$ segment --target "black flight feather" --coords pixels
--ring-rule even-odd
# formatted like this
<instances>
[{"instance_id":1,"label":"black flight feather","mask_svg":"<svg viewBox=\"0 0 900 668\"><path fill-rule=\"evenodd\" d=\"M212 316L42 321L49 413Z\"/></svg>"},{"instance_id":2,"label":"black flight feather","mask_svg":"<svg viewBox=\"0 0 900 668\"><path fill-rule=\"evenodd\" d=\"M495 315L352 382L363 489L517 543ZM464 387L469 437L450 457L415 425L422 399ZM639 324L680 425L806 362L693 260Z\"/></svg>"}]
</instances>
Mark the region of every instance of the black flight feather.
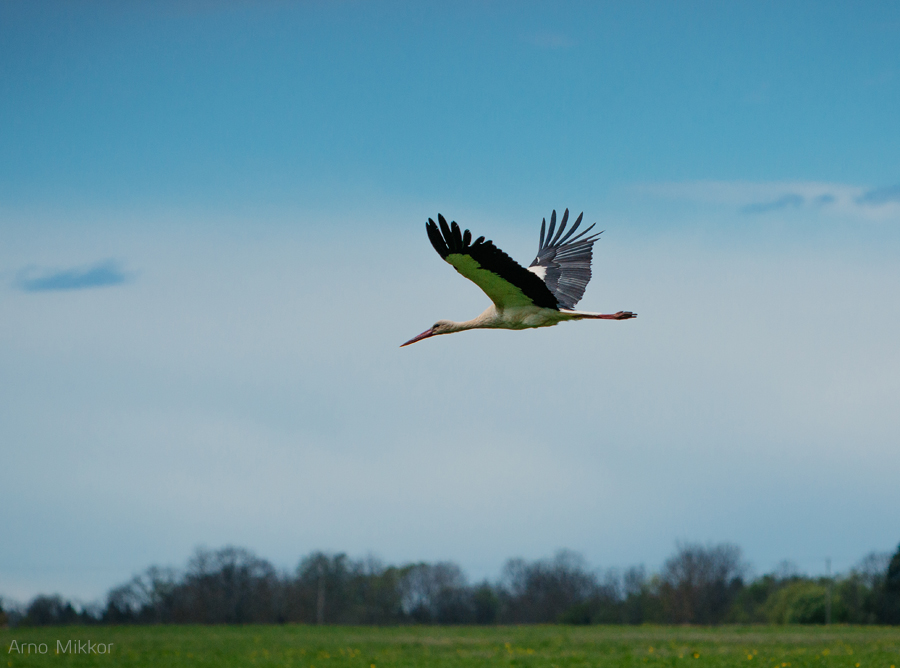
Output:
<instances>
[{"instance_id":1,"label":"black flight feather","mask_svg":"<svg viewBox=\"0 0 900 668\"><path fill-rule=\"evenodd\" d=\"M455 254L466 255L472 258L481 268L491 272L520 289L525 296L530 299L535 306L554 309L558 309L561 303L548 286L539 276L518 264L490 241L481 236L471 244L471 234L467 229L464 235L460 233L460 227L454 222L448 225L445 218L439 214L437 225L432 218L425 224L429 239L439 255L446 260L449 255Z\"/></svg>"},{"instance_id":2,"label":"black flight feather","mask_svg":"<svg viewBox=\"0 0 900 668\"><path fill-rule=\"evenodd\" d=\"M592 246L602 232L589 236L585 236L594 228L593 224L573 237L583 218L583 214L579 215L573 226L566 235L562 237L568 217L567 208L563 215L559 232L553 237L556 219L556 211L552 213L549 233L545 236L543 223L538 255L530 266L544 268L544 282L557 299L560 307L572 310L583 295L591 276Z\"/></svg>"}]
</instances>

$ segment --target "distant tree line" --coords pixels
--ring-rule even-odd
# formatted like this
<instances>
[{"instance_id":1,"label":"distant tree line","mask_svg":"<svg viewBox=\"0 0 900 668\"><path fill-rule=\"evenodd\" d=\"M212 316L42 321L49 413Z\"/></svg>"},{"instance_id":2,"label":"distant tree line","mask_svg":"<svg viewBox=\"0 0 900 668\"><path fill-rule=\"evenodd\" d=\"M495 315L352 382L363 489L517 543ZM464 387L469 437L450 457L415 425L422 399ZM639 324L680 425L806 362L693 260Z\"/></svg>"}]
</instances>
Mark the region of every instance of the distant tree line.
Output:
<instances>
[{"instance_id":1,"label":"distant tree line","mask_svg":"<svg viewBox=\"0 0 900 668\"><path fill-rule=\"evenodd\" d=\"M497 582L470 583L458 565L446 562L386 566L374 559L353 560L344 554L332 555L316 552L302 559L294 573L279 572L271 563L242 548L197 551L184 571L154 567L109 592L105 604L77 608L59 596L38 596L26 606L0 608L0 621L16 625L201 623L206 624L284 623L325 624L525 624L529 623L606 624L670 623L715 625L725 623L821 623L900 624L900 547L894 556L872 554L847 574L831 578L803 576L785 565L776 572L750 578L737 546L680 544L658 574L648 575L643 566L600 574L590 569L579 555L565 550L544 561L509 560Z\"/></svg>"}]
</instances>

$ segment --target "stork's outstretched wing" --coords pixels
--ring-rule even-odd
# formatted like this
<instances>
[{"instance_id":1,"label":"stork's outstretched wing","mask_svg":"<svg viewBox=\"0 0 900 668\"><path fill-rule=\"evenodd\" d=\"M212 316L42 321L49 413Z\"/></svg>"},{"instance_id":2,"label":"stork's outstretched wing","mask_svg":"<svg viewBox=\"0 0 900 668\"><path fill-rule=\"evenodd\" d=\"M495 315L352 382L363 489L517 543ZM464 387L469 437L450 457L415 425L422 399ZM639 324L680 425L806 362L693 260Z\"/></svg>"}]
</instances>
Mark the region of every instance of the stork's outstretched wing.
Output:
<instances>
[{"instance_id":1,"label":"stork's outstretched wing","mask_svg":"<svg viewBox=\"0 0 900 668\"><path fill-rule=\"evenodd\" d=\"M566 235L562 236L565 230L569 213L567 208L562 217L560 227L554 238L556 222L556 210L552 212L549 230L545 238L546 218L542 222L538 254L528 270L540 277L558 301L559 307L572 310L581 299L591 276L592 246L601 233L585 236L594 226L593 224L573 237L582 220L583 213L579 215L573 226Z\"/></svg>"},{"instance_id":2,"label":"stork's outstretched wing","mask_svg":"<svg viewBox=\"0 0 900 668\"><path fill-rule=\"evenodd\" d=\"M510 307L531 305L554 309L558 309L558 299L539 275L519 265L490 241L480 237L472 243L469 229L462 233L456 222L447 223L444 217L438 214L439 227L431 218L426 225L429 238L437 253L461 274L479 286L494 303L498 310Z\"/></svg>"}]
</instances>

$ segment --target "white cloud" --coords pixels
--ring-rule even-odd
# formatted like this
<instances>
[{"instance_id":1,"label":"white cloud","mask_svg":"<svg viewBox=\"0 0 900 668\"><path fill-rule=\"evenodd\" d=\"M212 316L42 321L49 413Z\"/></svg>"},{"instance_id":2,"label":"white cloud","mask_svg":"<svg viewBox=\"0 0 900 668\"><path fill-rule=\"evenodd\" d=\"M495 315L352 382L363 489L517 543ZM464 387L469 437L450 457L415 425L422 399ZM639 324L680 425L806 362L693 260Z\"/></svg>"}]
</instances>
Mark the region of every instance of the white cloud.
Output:
<instances>
[{"instance_id":1,"label":"white cloud","mask_svg":"<svg viewBox=\"0 0 900 668\"><path fill-rule=\"evenodd\" d=\"M635 187L640 191L662 198L687 201L702 205L724 206L749 215L758 215L789 211L800 212L814 212L822 215L878 221L900 220L900 186L877 188L850 184L804 181L751 182L747 181L690 181L642 184Z\"/></svg>"}]
</instances>

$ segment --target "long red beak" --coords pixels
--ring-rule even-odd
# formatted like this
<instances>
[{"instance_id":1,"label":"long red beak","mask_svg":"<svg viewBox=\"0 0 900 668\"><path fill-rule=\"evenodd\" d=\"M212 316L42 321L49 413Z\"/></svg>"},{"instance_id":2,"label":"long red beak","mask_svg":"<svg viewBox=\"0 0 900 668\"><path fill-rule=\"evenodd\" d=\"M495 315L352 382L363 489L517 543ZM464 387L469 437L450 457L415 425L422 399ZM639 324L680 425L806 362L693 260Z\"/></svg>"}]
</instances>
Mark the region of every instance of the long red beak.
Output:
<instances>
[{"instance_id":1,"label":"long red beak","mask_svg":"<svg viewBox=\"0 0 900 668\"><path fill-rule=\"evenodd\" d=\"M399 347L403 347L424 339L433 336L433 332L432 329L429 329L406 342Z\"/></svg>"}]
</instances>

